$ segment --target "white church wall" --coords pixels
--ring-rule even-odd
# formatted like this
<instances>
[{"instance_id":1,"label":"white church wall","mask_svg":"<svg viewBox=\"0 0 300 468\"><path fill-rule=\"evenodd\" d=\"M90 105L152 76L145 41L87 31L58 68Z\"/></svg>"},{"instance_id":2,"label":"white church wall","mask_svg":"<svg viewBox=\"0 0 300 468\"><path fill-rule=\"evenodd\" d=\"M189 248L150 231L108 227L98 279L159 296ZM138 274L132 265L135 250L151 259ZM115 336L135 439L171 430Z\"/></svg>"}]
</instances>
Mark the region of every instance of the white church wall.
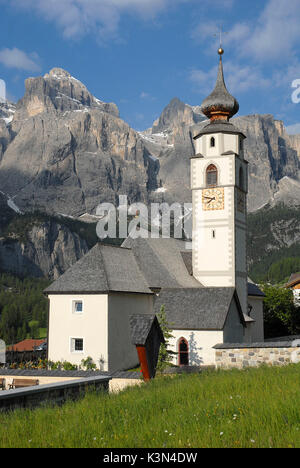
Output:
<instances>
[{"instance_id":1,"label":"white church wall","mask_svg":"<svg viewBox=\"0 0 300 468\"><path fill-rule=\"evenodd\" d=\"M79 295L81 294L71 295L49 295L50 304L49 313L48 358L52 361L67 361L73 364L79 365L81 361L89 356L92 357L97 366L103 370L107 370L108 353L107 332L108 325L107 320L108 300L106 295ZM72 337L74 339L83 339L83 351L72 351L71 342ZM83 309L82 313L74 313L73 301L82 301L83 305Z\"/></svg>"},{"instance_id":2,"label":"white church wall","mask_svg":"<svg viewBox=\"0 0 300 468\"><path fill-rule=\"evenodd\" d=\"M251 296L248 298L248 302L252 309L250 313L251 318L256 321L251 325L250 334L251 332L251 342L255 343L256 342L264 342L264 331L263 308L263 298L259 297Z\"/></svg>"},{"instance_id":3,"label":"white church wall","mask_svg":"<svg viewBox=\"0 0 300 468\"><path fill-rule=\"evenodd\" d=\"M214 157L220 155L225 152L232 151L238 154L239 152L239 135L229 134L218 133L214 134L210 134L204 135L194 140L195 154L201 154L206 157ZM215 145L213 148L210 144L212 136L215 140Z\"/></svg>"},{"instance_id":4,"label":"white church wall","mask_svg":"<svg viewBox=\"0 0 300 468\"><path fill-rule=\"evenodd\" d=\"M169 349L178 353L179 341L182 337L187 340L189 348L189 365L192 366L211 365L215 365L215 349L212 347L217 344L223 343L223 331L205 330L172 330L172 334L174 338L170 339L169 345ZM179 357L177 354L173 359L173 363L177 365Z\"/></svg>"},{"instance_id":5,"label":"white church wall","mask_svg":"<svg viewBox=\"0 0 300 468\"><path fill-rule=\"evenodd\" d=\"M136 366L139 362L136 348L131 342L130 324L129 317L133 314L153 314L153 296L146 294L138 294L110 293L108 301L108 315L109 319L108 324L108 369L110 373L117 370L125 370Z\"/></svg>"},{"instance_id":6,"label":"white church wall","mask_svg":"<svg viewBox=\"0 0 300 468\"><path fill-rule=\"evenodd\" d=\"M224 343L240 343L244 341L244 332L245 328L241 322L240 316L238 310L235 299L233 299L228 313L223 332Z\"/></svg>"}]
</instances>

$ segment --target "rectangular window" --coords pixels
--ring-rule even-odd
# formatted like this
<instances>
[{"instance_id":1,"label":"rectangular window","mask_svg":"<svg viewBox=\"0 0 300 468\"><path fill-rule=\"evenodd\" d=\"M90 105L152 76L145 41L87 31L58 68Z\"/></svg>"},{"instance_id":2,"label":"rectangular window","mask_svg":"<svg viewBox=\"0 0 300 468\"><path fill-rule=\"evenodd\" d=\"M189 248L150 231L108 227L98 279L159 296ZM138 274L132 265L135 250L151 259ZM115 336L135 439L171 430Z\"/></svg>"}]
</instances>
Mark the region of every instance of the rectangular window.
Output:
<instances>
[{"instance_id":1,"label":"rectangular window","mask_svg":"<svg viewBox=\"0 0 300 468\"><path fill-rule=\"evenodd\" d=\"M83 339L81 338L71 338L71 352L83 352Z\"/></svg>"},{"instance_id":2,"label":"rectangular window","mask_svg":"<svg viewBox=\"0 0 300 468\"><path fill-rule=\"evenodd\" d=\"M78 313L79 314L83 313L83 301L79 300L75 300L73 301L72 302L72 312L76 314Z\"/></svg>"}]
</instances>

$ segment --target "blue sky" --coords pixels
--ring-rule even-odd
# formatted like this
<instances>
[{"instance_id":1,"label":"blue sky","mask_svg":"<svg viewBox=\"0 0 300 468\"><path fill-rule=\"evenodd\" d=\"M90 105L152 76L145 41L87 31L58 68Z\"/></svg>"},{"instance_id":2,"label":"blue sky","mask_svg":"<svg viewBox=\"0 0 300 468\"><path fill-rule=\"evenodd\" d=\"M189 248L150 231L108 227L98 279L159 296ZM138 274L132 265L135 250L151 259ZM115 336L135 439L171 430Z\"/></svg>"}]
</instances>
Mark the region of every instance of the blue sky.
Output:
<instances>
[{"instance_id":1,"label":"blue sky","mask_svg":"<svg viewBox=\"0 0 300 468\"><path fill-rule=\"evenodd\" d=\"M292 103L293 82L300 79L300 0L294 0L66 0L0 0L0 79L6 80L8 97L18 100L24 93L24 81L27 77L42 75L54 67L62 67L84 83L95 96L107 102L115 102L118 106L122 117L135 129L142 130L150 126L170 100L175 96L192 105L199 105L213 87L216 79L218 39L214 35L222 23L225 32L223 40L225 50L224 61L225 77L229 89L240 101L240 114L271 113L277 118L283 120L292 133L300 133L300 103Z\"/></svg>"}]
</instances>

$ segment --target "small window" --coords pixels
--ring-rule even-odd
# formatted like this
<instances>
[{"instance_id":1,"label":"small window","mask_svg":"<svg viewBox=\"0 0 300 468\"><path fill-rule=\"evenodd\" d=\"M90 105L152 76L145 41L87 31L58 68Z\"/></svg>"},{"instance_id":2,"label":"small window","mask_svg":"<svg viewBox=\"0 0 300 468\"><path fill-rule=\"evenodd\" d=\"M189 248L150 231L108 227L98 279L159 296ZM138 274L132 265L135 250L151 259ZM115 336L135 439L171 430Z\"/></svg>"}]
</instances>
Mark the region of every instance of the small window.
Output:
<instances>
[{"instance_id":1,"label":"small window","mask_svg":"<svg viewBox=\"0 0 300 468\"><path fill-rule=\"evenodd\" d=\"M83 339L81 338L71 338L71 352L83 352Z\"/></svg>"},{"instance_id":2,"label":"small window","mask_svg":"<svg viewBox=\"0 0 300 468\"><path fill-rule=\"evenodd\" d=\"M215 138L213 137L211 137L210 142L210 147L215 147Z\"/></svg>"},{"instance_id":3,"label":"small window","mask_svg":"<svg viewBox=\"0 0 300 468\"><path fill-rule=\"evenodd\" d=\"M216 237L216 231L214 230L212 230L212 238L215 239Z\"/></svg>"},{"instance_id":4,"label":"small window","mask_svg":"<svg viewBox=\"0 0 300 468\"><path fill-rule=\"evenodd\" d=\"M75 300L74 302L73 300L73 313L78 314L76 313L80 314L83 313L83 302L79 300Z\"/></svg>"},{"instance_id":5,"label":"small window","mask_svg":"<svg viewBox=\"0 0 300 468\"><path fill-rule=\"evenodd\" d=\"M182 366L188 366L189 364L188 341L184 338L181 338L179 341L179 365Z\"/></svg>"},{"instance_id":6,"label":"small window","mask_svg":"<svg viewBox=\"0 0 300 468\"><path fill-rule=\"evenodd\" d=\"M240 152L242 152L244 148L244 142L242 138L240 138L239 142L239 146Z\"/></svg>"},{"instance_id":7,"label":"small window","mask_svg":"<svg viewBox=\"0 0 300 468\"><path fill-rule=\"evenodd\" d=\"M217 185L218 179L218 171L216 167L216 166L211 164L207 169L206 172L206 184L208 187L215 186Z\"/></svg>"}]
</instances>

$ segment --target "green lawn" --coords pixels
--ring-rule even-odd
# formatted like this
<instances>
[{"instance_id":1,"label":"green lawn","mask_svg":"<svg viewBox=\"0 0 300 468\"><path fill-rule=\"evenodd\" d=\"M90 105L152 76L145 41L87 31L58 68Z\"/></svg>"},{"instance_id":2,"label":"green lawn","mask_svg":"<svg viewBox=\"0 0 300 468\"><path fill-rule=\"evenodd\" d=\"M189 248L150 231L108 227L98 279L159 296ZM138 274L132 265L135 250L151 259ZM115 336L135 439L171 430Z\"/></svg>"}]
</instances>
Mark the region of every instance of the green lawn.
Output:
<instances>
[{"instance_id":1,"label":"green lawn","mask_svg":"<svg viewBox=\"0 0 300 468\"><path fill-rule=\"evenodd\" d=\"M149 384L128 389L119 394L89 394L82 400L75 403L70 402L61 407L45 407L33 411L21 410L8 414L1 414L0 437L0 447L102 447L109 448L126 447L130 448L139 447L152 448L175 447L300 447L300 365L292 365L284 367L213 372L209 371L199 374L168 377L159 377Z\"/></svg>"}]
</instances>

